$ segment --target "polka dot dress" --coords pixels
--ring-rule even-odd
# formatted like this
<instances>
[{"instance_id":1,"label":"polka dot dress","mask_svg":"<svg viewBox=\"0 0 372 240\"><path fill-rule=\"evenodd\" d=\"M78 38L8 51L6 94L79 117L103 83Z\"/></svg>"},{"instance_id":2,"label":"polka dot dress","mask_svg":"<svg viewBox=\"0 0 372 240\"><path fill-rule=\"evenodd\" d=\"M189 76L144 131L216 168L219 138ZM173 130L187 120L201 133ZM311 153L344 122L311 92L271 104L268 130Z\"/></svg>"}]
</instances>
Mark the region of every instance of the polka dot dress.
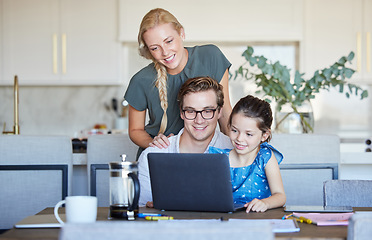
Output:
<instances>
[{"instance_id":1,"label":"polka dot dress","mask_svg":"<svg viewBox=\"0 0 372 240\"><path fill-rule=\"evenodd\" d=\"M269 197L271 194L267 179L265 172L265 167L268 161L270 160L272 152L274 152L276 158L279 164L280 164L284 156L272 146L265 142L260 145L260 150L252 164L248 166L235 168L231 167L230 166L230 170L234 203L242 204L249 202L255 198L261 199ZM232 150L226 149L220 149L213 147L209 147L209 153L223 153L228 154Z\"/></svg>"}]
</instances>

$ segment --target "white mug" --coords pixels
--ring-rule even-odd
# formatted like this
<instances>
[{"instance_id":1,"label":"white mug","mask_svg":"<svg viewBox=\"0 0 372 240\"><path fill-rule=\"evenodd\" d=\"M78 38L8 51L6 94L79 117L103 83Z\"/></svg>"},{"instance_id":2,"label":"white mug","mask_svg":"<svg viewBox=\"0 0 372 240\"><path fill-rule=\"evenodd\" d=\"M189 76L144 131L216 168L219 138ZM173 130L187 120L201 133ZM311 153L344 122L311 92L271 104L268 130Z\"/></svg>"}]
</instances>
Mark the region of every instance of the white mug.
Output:
<instances>
[{"instance_id":1,"label":"white mug","mask_svg":"<svg viewBox=\"0 0 372 240\"><path fill-rule=\"evenodd\" d=\"M66 222L71 223L91 223L96 221L97 213L97 197L91 196L68 196L63 200L57 203L54 209L54 214L59 223L64 224L60 217L58 213L58 209L65 203L66 215Z\"/></svg>"}]
</instances>

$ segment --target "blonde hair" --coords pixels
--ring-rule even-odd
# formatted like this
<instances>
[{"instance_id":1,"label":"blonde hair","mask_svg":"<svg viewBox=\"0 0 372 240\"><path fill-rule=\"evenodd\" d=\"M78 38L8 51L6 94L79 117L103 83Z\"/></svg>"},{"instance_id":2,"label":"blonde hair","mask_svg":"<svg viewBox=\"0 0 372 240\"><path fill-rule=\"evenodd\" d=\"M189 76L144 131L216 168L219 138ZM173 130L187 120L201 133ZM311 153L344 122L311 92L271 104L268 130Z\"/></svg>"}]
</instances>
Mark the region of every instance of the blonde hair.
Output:
<instances>
[{"instance_id":1,"label":"blonde hair","mask_svg":"<svg viewBox=\"0 0 372 240\"><path fill-rule=\"evenodd\" d=\"M166 112L168 107L167 90L167 71L165 66L155 60L152 56L149 50L144 41L143 36L146 31L156 26L163 24L171 23L176 31L180 34L183 27L173 15L169 12L165 10L160 8L156 8L148 12L143 18L140 27L138 36L139 50L139 54L145 58L150 59L154 62L155 68L157 72L157 77L155 85L158 88L161 107L164 111L159 131L159 133L164 133L166 129L167 123L167 117Z\"/></svg>"}]
</instances>

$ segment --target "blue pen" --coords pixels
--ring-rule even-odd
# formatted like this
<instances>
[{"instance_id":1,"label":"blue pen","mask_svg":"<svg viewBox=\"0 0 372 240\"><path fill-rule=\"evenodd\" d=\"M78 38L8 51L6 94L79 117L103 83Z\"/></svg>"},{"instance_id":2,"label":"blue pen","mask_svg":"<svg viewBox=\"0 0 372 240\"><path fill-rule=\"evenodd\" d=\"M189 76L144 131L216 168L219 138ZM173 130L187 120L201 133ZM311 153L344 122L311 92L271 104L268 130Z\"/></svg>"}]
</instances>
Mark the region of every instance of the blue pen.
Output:
<instances>
[{"instance_id":1,"label":"blue pen","mask_svg":"<svg viewBox=\"0 0 372 240\"><path fill-rule=\"evenodd\" d=\"M150 213L138 213L137 217L141 218L145 218L147 216L162 216L162 214Z\"/></svg>"},{"instance_id":2,"label":"blue pen","mask_svg":"<svg viewBox=\"0 0 372 240\"><path fill-rule=\"evenodd\" d=\"M282 220L284 220L292 216L294 214L287 214L289 215L284 215L282 218Z\"/></svg>"}]
</instances>

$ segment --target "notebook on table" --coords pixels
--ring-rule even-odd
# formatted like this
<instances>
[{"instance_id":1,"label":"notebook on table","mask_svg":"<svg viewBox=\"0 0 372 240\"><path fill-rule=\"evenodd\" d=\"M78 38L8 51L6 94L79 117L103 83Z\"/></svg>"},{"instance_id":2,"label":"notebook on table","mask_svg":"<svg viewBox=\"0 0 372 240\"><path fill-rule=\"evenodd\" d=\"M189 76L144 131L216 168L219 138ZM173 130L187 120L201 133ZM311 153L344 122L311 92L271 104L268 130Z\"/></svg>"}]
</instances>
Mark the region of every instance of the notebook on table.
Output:
<instances>
[{"instance_id":1,"label":"notebook on table","mask_svg":"<svg viewBox=\"0 0 372 240\"><path fill-rule=\"evenodd\" d=\"M333 212L340 213L347 212L351 212L353 211L352 207L348 206L324 206L318 205L320 206L296 205L287 205L289 206L285 206L284 211L289 212L323 212L327 213L327 212L331 213Z\"/></svg>"},{"instance_id":2,"label":"notebook on table","mask_svg":"<svg viewBox=\"0 0 372 240\"><path fill-rule=\"evenodd\" d=\"M15 228L60 228L61 224L56 219L54 214L42 214L38 215L33 215L26 218L20 221L15 224ZM62 220L65 221L65 218L66 220L65 214L60 214Z\"/></svg>"},{"instance_id":3,"label":"notebook on table","mask_svg":"<svg viewBox=\"0 0 372 240\"><path fill-rule=\"evenodd\" d=\"M240 209L244 209L244 205L234 205L231 180L229 166L229 160L227 155L223 154L169 153L148 153L148 159L154 208L162 210L191 211L220 212L233 212Z\"/></svg>"}]
</instances>

